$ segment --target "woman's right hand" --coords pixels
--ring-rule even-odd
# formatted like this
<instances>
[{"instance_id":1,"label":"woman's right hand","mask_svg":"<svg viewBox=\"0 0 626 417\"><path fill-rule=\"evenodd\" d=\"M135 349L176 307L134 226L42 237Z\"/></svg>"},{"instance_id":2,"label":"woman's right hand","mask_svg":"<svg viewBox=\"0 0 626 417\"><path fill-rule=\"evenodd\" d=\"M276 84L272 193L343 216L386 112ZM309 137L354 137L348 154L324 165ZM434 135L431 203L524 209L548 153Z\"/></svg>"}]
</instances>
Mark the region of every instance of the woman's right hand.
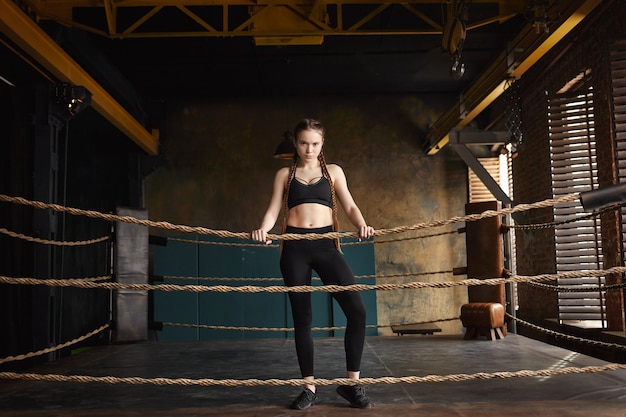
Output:
<instances>
[{"instance_id":1,"label":"woman's right hand","mask_svg":"<svg viewBox=\"0 0 626 417\"><path fill-rule=\"evenodd\" d=\"M263 242L266 244L271 244L272 242L273 241L267 239L267 233L265 230L261 229L256 229L251 232L251 236L252 240L259 242Z\"/></svg>"}]
</instances>

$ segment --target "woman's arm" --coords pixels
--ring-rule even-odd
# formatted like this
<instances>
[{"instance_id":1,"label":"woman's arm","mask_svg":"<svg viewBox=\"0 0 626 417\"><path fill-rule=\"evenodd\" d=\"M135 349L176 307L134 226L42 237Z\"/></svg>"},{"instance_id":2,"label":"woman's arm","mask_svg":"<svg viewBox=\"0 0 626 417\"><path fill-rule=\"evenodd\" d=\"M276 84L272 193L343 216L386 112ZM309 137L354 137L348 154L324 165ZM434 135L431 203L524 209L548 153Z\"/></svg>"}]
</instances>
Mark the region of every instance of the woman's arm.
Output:
<instances>
[{"instance_id":1,"label":"woman's arm","mask_svg":"<svg viewBox=\"0 0 626 417\"><path fill-rule=\"evenodd\" d=\"M374 227L368 226L359 208L356 204L348 188L345 174L342 168L333 164L328 166L329 172L333 180L336 194L346 214L351 222L359 231L359 238L371 238L374 234Z\"/></svg>"},{"instance_id":2,"label":"woman's arm","mask_svg":"<svg viewBox=\"0 0 626 417\"><path fill-rule=\"evenodd\" d=\"M285 185L289 172L289 168L285 167L277 171L274 179L273 190L269 205L264 215L259 229L253 230L251 234L251 238L256 241L263 242L270 244L272 241L267 239L267 234L274 226L277 220L281 210L283 202L283 196Z\"/></svg>"}]
</instances>

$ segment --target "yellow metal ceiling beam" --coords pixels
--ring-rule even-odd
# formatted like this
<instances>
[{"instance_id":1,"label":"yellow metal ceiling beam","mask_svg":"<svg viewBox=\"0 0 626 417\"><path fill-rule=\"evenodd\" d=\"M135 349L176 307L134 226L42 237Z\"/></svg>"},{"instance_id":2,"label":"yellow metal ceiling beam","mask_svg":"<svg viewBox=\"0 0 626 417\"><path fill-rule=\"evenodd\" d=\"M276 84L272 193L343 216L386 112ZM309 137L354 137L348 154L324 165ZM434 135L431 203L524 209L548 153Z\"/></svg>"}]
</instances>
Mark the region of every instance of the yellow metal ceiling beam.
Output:
<instances>
[{"instance_id":1,"label":"yellow metal ceiling beam","mask_svg":"<svg viewBox=\"0 0 626 417\"><path fill-rule=\"evenodd\" d=\"M434 21L418 9L421 5L433 4L440 5L442 0L235 0L24 0L39 19L54 20L66 26L79 28L89 32L114 39L123 38L200 37L247 36L296 36L357 35L441 35L441 24ZM245 23L227 20L230 16L238 13L229 13L228 8L239 9L244 8L249 11L251 17L265 8L284 7L294 10L325 9L330 6L336 6L337 21L335 26L325 24L312 16L303 15L316 27L301 31L297 28L276 30L270 26L260 30L251 26L249 18ZM370 30L362 26L392 5L398 5L407 9L416 18L416 22L408 27L388 28L384 30ZM499 11L491 18L468 27L468 30L497 21L502 22L517 14L525 12L527 6L525 0L473 0L473 3L496 4ZM140 27L154 16L158 11L176 9L190 17L189 23L183 22L161 32L141 31ZM73 8L104 9L103 13L106 20L106 27L89 25L73 19ZM355 5L370 5L378 7L368 13L363 10L364 16L356 23L345 29L343 19L343 8ZM193 11L189 7L209 9L219 7L223 8L221 29L215 28ZM140 15L135 16L136 22L128 27L116 27L124 10L131 8Z\"/></svg>"},{"instance_id":2,"label":"yellow metal ceiling beam","mask_svg":"<svg viewBox=\"0 0 626 417\"><path fill-rule=\"evenodd\" d=\"M581 0L577 1L557 0L552 9L561 11L560 21L550 27L550 34L537 34L532 22L528 24L513 41L509 50L503 52L496 58L485 72L465 91L461 95L456 104L434 123L427 135L428 147L425 152L430 155L435 154L448 143L450 130L466 126L481 112L498 98L506 89L507 81L520 77L546 54L581 22L590 13L603 1L599 0ZM519 57L511 58L519 51Z\"/></svg>"},{"instance_id":3,"label":"yellow metal ceiling beam","mask_svg":"<svg viewBox=\"0 0 626 417\"><path fill-rule=\"evenodd\" d=\"M159 5L162 6L199 6L222 5L249 5L247 6L259 5L314 4L315 0L110 0L118 7L151 7ZM411 4L415 5L424 4L433 4L438 5L449 2L449 0L325 0L319 3L328 4L380 4L384 3L399 4ZM62 6L81 7L103 7L102 0L32 0L29 2L39 2L44 3L50 7ZM519 10L519 8L527 6L527 0L472 0L472 3L490 4L489 3L497 4L502 8Z\"/></svg>"},{"instance_id":4,"label":"yellow metal ceiling beam","mask_svg":"<svg viewBox=\"0 0 626 417\"><path fill-rule=\"evenodd\" d=\"M101 86L37 25L11 0L0 0L0 30L26 53L53 76L61 82L82 86L92 93L91 106L150 155L158 155L158 131L149 132L134 118Z\"/></svg>"},{"instance_id":5,"label":"yellow metal ceiling beam","mask_svg":"<svg viewBox=\"0 0 626 417\"><path fill-rule=\"evenodd\" d=\"M103 0L103 6L105 10L106 19L107 23L108 33L111 34L115 33L115 29L117 25L116 18L117 16L116 7L112 0Z\"/></svg>"}]
</instances>

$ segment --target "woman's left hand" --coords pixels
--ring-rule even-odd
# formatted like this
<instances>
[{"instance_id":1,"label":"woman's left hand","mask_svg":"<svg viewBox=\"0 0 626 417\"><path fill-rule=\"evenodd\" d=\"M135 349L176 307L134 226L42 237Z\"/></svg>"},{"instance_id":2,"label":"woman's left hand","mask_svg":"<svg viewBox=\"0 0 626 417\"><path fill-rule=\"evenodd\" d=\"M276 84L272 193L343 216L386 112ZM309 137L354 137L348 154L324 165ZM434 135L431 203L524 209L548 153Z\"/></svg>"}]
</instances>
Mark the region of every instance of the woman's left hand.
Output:
<instances>
[{"instance_id":1,"label":"woman's left hand","mask_svg":"<svg viewBox=\"0 0 626 417\"><path fill-rule=\"evenodd\" d=\"M359 238L362 239L368 239L374 236L374 228L366 225L367 226L361 226L359 230Z\"/></svg>"}]
</instances>

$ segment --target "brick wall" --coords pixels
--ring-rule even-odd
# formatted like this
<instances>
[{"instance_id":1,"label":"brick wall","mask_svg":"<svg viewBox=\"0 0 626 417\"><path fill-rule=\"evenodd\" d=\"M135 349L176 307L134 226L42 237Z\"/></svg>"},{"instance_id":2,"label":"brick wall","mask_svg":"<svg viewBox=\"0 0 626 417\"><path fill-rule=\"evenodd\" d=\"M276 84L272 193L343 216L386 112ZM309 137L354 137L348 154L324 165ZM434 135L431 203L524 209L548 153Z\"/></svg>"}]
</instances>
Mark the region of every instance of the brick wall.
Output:
<instances>
[{"instance_id":1,"label":"brick wall","mask_svg":"<svg viewBox=\"0 0 626 417\"><path fill-rule=\"evenodd\" d=\"M626 4L623 0L604 3L577 28L576 33L566 38L519 80L524 138L512 163L516 204L539 201L551 197L550 166L547 115L547 98L555 92L585 68L591 68L594 89L595 123L600 184L604 186L615 183L615 172L610 72L609 67L609 42L613 39L626 37ZM551 273L555 271L553 230L549 229L536 231L517 231L518 273L524 275ZM538 323L545 319L557 317L557 294L552 291L538 290L526 285L519 285L519 317ZM621 247L617 216L612 212L603 217L603 240L605 267L618 265L621 258ZM623 330L623 295L620 290L619 294L612 294L609 309L609 327L614 330ZM531 224L552 221L552 209L527 211L523 220ZM621 281L621 277L608 277L611 282Z\"/></svg>"}]
</instances>

